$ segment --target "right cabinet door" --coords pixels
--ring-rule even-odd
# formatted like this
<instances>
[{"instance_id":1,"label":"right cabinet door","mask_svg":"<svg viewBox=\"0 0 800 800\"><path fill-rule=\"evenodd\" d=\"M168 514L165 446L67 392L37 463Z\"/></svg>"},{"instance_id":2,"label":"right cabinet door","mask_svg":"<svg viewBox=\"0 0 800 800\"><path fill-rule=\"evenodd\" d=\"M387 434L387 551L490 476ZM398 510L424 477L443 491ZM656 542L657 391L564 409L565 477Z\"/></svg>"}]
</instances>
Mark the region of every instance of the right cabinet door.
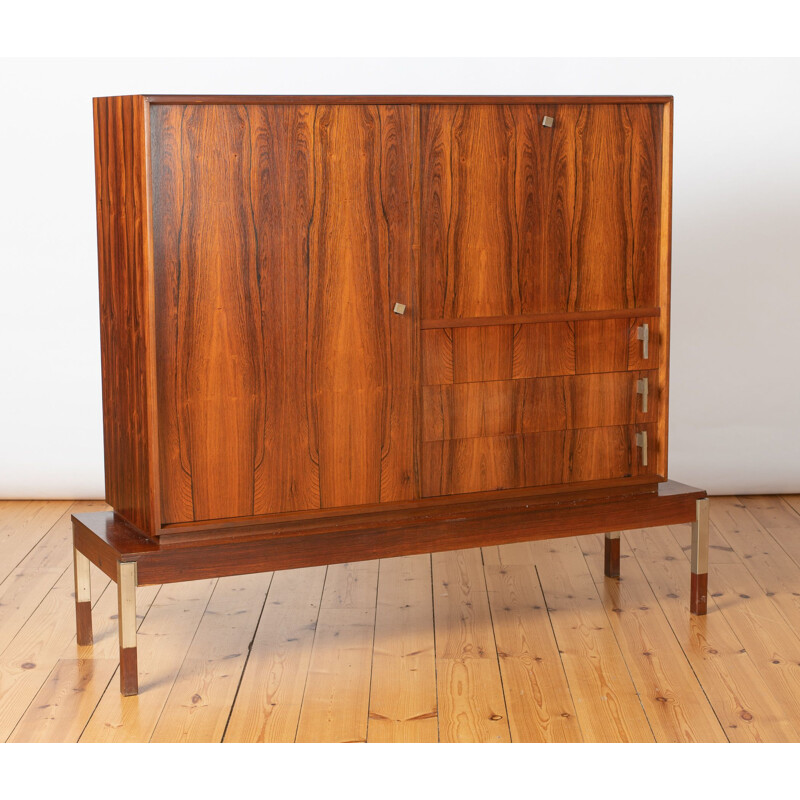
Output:
<instances>
[{"instance_id":1,"label":"right cabinet door","mask_svg":"<svg viewBox=\"0 0 800 800\"><path fill-rule=\"evenodd\" d=\"M621 480L655 474L654 458L659 410L659 267L660 257L662 105L630 104L496 105L432 105L421 108L421 210L420 295L422 323L421 489L424 496L590 481ZM649 335L647 359L638 332L646 323Z\"/></svg>"}]
</instances>

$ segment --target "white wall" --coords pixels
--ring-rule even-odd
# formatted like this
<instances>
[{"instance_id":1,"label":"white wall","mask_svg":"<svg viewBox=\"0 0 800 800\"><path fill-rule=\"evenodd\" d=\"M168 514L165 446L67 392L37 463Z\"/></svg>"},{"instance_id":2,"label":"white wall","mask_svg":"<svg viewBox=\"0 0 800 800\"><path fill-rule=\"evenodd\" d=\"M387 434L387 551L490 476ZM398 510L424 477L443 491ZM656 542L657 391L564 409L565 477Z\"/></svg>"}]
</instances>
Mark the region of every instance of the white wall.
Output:
<instances>
[{"instance_id":1,"label":"white wall","mask_svg":"<svg viewBox=\"0 0 800 800\"><path fill-rule=\"evenodd\" d=\"M800 492L800 60L713 59L289 60L7 60L0 63L3 115L0 142L0 497L101 497L103 493L102 443L91 105L91 96L136 93L304 93L671 94L675 96L673 303L671 368L670 477L718 492Z\"/></svg>"}]
</instances>

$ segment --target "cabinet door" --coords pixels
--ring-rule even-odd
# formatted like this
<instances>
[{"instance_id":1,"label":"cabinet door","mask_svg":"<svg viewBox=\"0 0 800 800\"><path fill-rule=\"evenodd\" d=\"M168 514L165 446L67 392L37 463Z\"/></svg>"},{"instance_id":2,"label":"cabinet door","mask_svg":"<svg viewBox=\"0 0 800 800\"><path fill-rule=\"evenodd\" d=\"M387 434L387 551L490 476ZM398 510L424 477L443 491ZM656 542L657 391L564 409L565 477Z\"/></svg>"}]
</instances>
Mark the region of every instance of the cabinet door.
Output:
<instances>
[{"instance_id":1,"label":"cabinet door","mask_svg":"<svg viewBox=\"0 0 800 800\"><path fill-rule=\"evenodd\" d=\"M414 143L415 111L411 106L155 105L151 111L151 144L161 500L165 524L408 499L414 495L412 416L414 389L412 316L391 313L395 301L412 307Z\"/></svg>"},{"instance_id":2,"label":"cabinet door","mask_svg":"<svg viewBox=\"0 0 800 800\"><path fill-rule=\"evenodd\" d=\"M421 108L421 186L422 190L421 291L423 319L446 319L576 311L594 311L657 306L662 106L645 104L485 105L429 105ZM541 124L547 116L553 119L551 128Z\"/></svg>"}]
</instances>

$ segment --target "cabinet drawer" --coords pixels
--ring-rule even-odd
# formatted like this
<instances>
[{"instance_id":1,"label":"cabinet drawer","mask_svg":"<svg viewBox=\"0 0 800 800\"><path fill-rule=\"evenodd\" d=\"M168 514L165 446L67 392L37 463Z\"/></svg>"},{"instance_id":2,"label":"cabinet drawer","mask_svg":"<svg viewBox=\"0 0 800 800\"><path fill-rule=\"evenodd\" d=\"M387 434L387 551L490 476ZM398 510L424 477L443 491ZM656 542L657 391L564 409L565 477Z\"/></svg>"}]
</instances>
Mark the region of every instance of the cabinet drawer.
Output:
<instances>
[{"instance_id":1,"label":"cabinet drawer","mask_svg":"<svg viewBox=\"0 0 800 800\"><path fill-rule=\"evenodd\" d=\"M498 436L452 439L424 442L422 446L422 493L425 497L444 495L613 479L655 474L657 444L655 424L615 426ZM636 433L647 433L649 449L647 467L642 462L642 450L637 446Z\"/></svg>"},{"instance_id":2,"label":"cabinet drawer","mask_svg":"<svg viewBox=\"0 0 800 800\"><path fill-rule=\"evenodd\" d=\"M422 383L426 385L495 381L555 376L648 369L657 367L659 356L659 321L657 317L585 320L423 329L422 334ZM637 337L637 329L646 323L649 329L648 358L644 358L644 345Z\"/></svg>"},{"instance_id":3,"label":"cabinet drawer","mask_svg":"<svg viewBox=\"0 0 800 800\"><path fill-rule=\"evenodd\" d=\"M424 441L482 437L647 423L657 420L658 397L657 370L648 370L513 380L423 386L422 433ZM647 387L647 412L643 410L645 392L637 392L638 388L644 389L644 380Z\"/></svg>"}]
</instances>

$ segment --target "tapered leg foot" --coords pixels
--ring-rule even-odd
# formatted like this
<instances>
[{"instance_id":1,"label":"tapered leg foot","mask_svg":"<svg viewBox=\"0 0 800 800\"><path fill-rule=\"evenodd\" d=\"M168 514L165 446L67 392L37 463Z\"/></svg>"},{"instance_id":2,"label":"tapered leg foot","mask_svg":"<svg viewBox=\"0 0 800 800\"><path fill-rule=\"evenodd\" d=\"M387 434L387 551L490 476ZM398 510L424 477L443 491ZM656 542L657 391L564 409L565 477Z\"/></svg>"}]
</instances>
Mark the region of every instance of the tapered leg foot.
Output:
<instances>
[{"instance_id":1,"label":"tapered leg foot","mask_svg":"<svg viewBox=\"0 0 800 800\"><path fill-rule=\"evenodd\" d=\"M606 577L617 578L620 576L620 532L605 533L605 544L604 573Z\"/></svg>"},{"instance_id":2,"label":"tapered leg foot","mask_svg":"<svg viewBox=\"0 0 800 800\"><path fill-rule=\"evenodd\" d=\"M81 553L73 547L74 563L75 597L76 609L76 634L77 644L81 646L91 645L93 641L90 574L91 566L89 560Z\"/></svg>"},{"instance_id":3,"label":"tapered leg foot","mask_svg":"<svg viewBox=\"0 0 800 800\"><path fill-rule=\"evenodd\" d=\"M130 648L120 648L120 691L123 696L130 696L138 694L138 668L137 647Z\"/></svg>"},{"instance_id":4,"label":"tapered leg foot","mask_svg":"<svg viewBox=\"0 0 800 800\"><path fill-rule=\"evenodd\" d=\"M697 500L696 509L696 521L692 523L691 566L690 609L694 615L705 615L707 611L708 548L709 544L709 499Z\"/></svg>"},{"instance_id":5,"label":"tapered leg foot","mask_svg":"<svg viewBox=\"0 0 800 800\"><path fill-rule=\"evenodd\" d=\"M88 646L93 644L92 611L90 602L81 602L76 604L76 634L77 644L81 646Z\"/></svg>"},{"instance_id":6,"label":"tapered leg foot","mask_svg":"<svg viewBox=\"0 0 800 800\"><path fill-rule=\"evenodd\" d=\"M136 632L136 562L118 562L117 567L118 611L120 658L120 690L123 696L138 695L138 668Z\"/></svg>"},{"instance_id":7,"label":"tapered leg foot","mask_svg":"<svg viewBox=\"0 0 800 800\"><path fill-rule=\"evenodd\" d=\"M703 574L699 574L691 573L691 582L690 609L693 614L700 615L705 615L707 612L707 573Z\"/></svg>"}]
</instances>

